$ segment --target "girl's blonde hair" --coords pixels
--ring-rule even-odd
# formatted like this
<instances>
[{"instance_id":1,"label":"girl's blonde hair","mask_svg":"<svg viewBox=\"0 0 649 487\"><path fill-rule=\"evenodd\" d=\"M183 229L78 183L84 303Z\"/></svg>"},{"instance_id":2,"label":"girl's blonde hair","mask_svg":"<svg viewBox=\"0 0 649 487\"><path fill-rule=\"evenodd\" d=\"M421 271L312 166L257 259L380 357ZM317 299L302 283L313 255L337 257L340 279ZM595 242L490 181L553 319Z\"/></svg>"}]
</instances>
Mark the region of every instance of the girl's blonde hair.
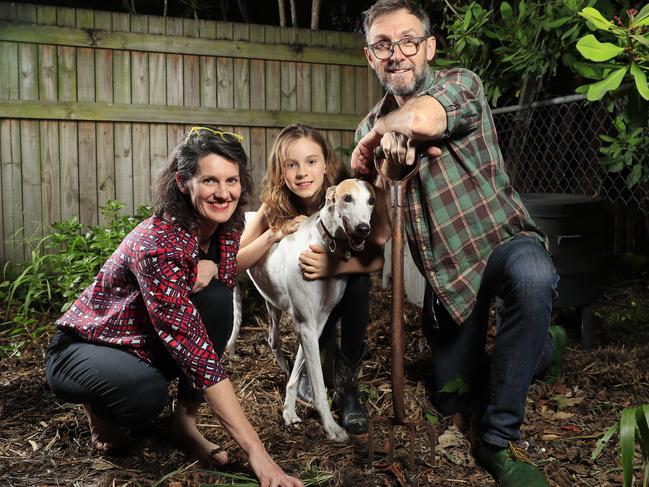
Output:
<instances>
[{"instance_id":1,"label":"girl's blonde hair","mask_svg":"<svg viewBox=\"0 0 649 487\"><path fill-rule=\"evenodd\" d=\"M265 216L270 228L276 229L288 220L305 213L299 197L287 187L284 176L284 172L290 150L295 143L303 138L307 138L319 145L323 153L326 169L323 185L318 194L319 199L323 204L327 188L338 183L343 180L350 177L349 171L336 155L319 131L312 127L300 124L293 124L284 128L276 138L267 161L267 169L261 184L261 203L265 205L266 211Z\"/></svg>"}]
</instances>

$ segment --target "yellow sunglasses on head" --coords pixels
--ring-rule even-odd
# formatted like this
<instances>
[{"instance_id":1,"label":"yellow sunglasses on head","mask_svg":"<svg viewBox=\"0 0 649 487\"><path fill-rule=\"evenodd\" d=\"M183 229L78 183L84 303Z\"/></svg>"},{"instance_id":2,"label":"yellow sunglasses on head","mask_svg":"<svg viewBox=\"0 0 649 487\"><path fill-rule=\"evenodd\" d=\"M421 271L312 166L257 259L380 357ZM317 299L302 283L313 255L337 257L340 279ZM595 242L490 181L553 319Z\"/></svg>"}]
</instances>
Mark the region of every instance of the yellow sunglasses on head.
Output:
<instances>
[{"instance_id":1,"label":"yellow sunglasses on head","mask_svg":"<svg viewBox=\"0 0 649 487\"><path fill-rule=\"evenodd\" d=\"M232 137L236 139L239 143L243 143L244 137L238 134L230 132L225 132L206 127L199 126L195 126L191 128L183 142L183 145L187 143L192 134L197 133L203 130L208 131L215 135L220 136L223 140L227 142L226 136Z\"/></svg>"}]
</instances>

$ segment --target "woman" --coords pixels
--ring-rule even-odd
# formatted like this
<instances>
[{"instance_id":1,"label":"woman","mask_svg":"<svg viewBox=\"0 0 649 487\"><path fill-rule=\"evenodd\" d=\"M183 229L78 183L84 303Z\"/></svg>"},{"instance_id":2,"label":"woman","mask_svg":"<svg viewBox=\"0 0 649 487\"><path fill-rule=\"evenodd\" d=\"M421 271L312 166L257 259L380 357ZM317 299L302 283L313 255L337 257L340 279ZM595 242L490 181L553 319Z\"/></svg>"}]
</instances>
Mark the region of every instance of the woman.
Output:
<instances>
[{"instance_id":1,"label":"woman","mask_svg":"<svg viewBox=\"0 0 649 487\"><path fill-rule=\"evenodd\" d=\"M93 282L57 322L59 328L45 358L47 379L53 391L66 401L83 404L88 418L94 447L104 450L125 443L127 433L156 418L167 403L167 390L170 380L179 376L178 400L173 419L173 434L179 443L209 465L220 466L227 462L227 453L205 438L197 428L196 415L203 398L248 456L252 469L262 485L302 486L300 481L285 474L269 455L242 410L219 359L232 327L232 290L236 276L236 258L243 221L242 206L250 195L252 185L240 136L207 127L193 127L173 152L154 185L154 215L137 226L123 241L104 265Z\"/></svg>"},{"instance_id":2,"label":"woman","mask_svg":"<svg viewBox=\"0 0 649 487\"><path fill-rule=\"evenodd\" d=\"M349 177L349 173L317 130L303 124L293 124L284 128L276 138L268 160L267 171L262 184L261 205L253 221L248 224L242 237L238 258L240 270L252 265L264 255L272 245L296 230L300 221L319 210L323 204L327 188ZM333 406L338 410L342 427L351 434L365 434L368 428L368 414L358 398L357 372L362 363L365 350L365 333L369 318L369 272L379 270L383 264L382 250L376 245L368 245L365 251L346 260L332 259L322 246L312 246L300 255L300 263L305 279L317 279L344 274L348 276L345 293L340 303L331 313L320 340L321 348L326 343L337 321L341 318L341 350L337 351L334 365L333 376ZM387 239L389 229L384 209L378 207L374 212L371 239L374 243L383 244ZM304 372L297 392L301 399L310 400L310 388Z\"/></svg>"}]
</instances>

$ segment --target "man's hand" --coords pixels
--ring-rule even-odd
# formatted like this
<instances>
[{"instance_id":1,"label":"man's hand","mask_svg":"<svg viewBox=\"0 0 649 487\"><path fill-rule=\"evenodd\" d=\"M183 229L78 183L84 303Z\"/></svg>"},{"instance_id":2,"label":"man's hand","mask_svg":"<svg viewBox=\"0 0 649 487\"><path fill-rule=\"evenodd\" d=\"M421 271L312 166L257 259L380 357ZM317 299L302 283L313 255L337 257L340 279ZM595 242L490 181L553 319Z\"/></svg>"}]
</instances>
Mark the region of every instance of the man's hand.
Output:
<instances>
[{"instance_id":1,"label":"man's hand","mask_svg":"<svg viewBox=\"0 0 649 487\"><path fill-rule=\"evenodd\" d=\"M302 252L299 257L299 264L305 279L312 280L326 278L335 276L335 268L337 263L337 259L329 254L323 247L317 244L311 244L308 250Z\"/></svg>"},{"instance_id":2,"label":"man's hand","mask_svg":"<svg viewBox=\"0 0 649 487\"><path fill-rule=\"evenodd\" d=\"M368 175L372 173L374 168L373 162L374 160L374 149L380 144L382 135L373 129L360 139L351 156L351 169L362 175Z\"/></svg>"},{"instance_id":3,"label":"man's hand","mask_svg":"<svg viewBox=\"0 0 649 487\"><path fill-rule=\"evenodd\" d=\"M197 275L196 280L192 288L191 293L193 294L202 291L211 281L213 279L218 276L218 267L216 263L208 259L203 260L199 260L197 268Z\"/></svg>"}]
</instances>

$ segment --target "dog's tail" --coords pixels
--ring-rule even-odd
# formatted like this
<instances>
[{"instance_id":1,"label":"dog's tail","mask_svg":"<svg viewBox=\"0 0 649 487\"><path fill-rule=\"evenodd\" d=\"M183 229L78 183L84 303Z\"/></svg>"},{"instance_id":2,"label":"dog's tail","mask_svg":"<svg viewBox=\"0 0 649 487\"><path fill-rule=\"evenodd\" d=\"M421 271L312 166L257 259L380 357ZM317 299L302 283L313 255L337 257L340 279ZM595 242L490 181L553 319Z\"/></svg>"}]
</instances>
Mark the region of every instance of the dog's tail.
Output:
<instances>
[{"instance_id":1,"label":"dog's tail","mask_svg":"<svg viewBox=\"0 0 649 487\"><path fill-rule=\"evenodd\" d=\"M235 354L235 343L238 337L240 330L242 319L242 304L241 287L238 281L233 292L233 325L232 332L227 344L228 354L234 356Z\"/></svg>"}]
</instances>

